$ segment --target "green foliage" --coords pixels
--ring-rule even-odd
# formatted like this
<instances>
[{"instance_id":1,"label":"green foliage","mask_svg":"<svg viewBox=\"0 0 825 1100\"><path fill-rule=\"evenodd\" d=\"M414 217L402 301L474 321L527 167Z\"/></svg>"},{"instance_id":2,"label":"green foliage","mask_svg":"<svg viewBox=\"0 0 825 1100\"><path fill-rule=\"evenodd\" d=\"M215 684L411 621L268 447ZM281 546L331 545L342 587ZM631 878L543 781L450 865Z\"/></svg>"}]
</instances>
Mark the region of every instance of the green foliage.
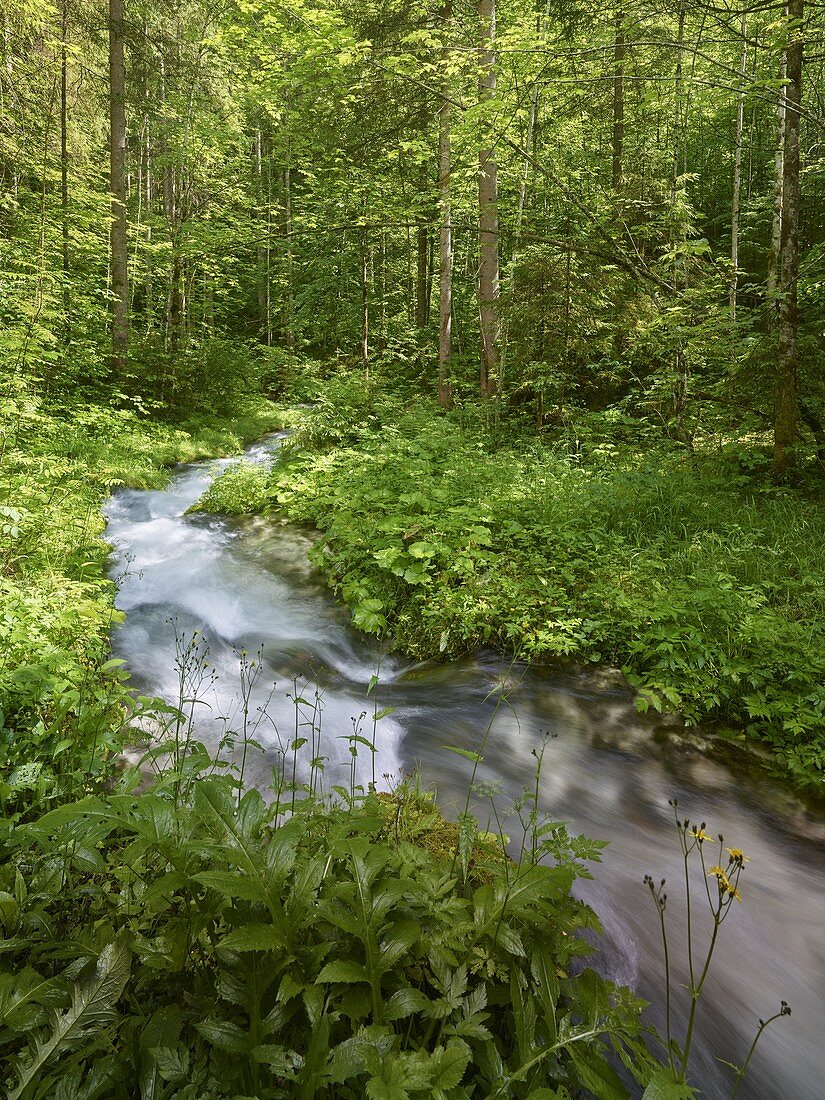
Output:
<instances>
[{"instance_id":1,"label":"green foliage","mask_svg":"<svg viewBox=\"0 0 825 1100\"><path fill-rule=\"evenodd\" d=\"M250 401L227 422L205 419L189 424L188 430L150 423L138 408L76 402L58 405L25 391L0 400L0 609L0 799L8 813L24 813L65 797L68 793L104 782L125 713L134 708L126 692L119 661L109 661L108 630L119 614L112 608L114 585L105 576L107 549L100 539L104 523L99 507L114 485L150 486L163 484L166 463L239 448L243 438L252 438L279 424L279 415L268 403ZM111 401L127 401L118 393Z\"/></svg>"},{"instance_id":2,"label":"green foliage","mask_svg":"<svg viewBox=\"0 0 825 1100\"><path fill-rule=\"evenodd\" d=\"M820 505L799 493L764 485L742 466L742 455L759 455L748 448L697 451L692 461L643 423L617 414L591 415L570 426L567 446L516 438L468 410L445 416L424 403L402 409L389 397L379 403L367 388L336 382L336 394L309 410L271 476L269 505L324 532L312 556L350 606L361 629L391 632L398 646L413 656L453 655L490 644L530 659L559 657L619 664L637 690L640 709L679 709L691 724L711 719L741 726L776 749L777 759L796 779L818 781L825 769L821 735L825 721L825 642L822 631L825 533Z\"/></svg>"},{"instance_id":3,"label":"green foliage","mask_svg":"<svg viewBox=\"0 0 825 1100\"><path fill-rule=\"evenodd\" d=\"M242 460L231 465L214 480L192 511L199 510L228 515L257 513L264 507L267 501L268 471L263 467Z\"/></svg>"},{"instance_id":4,"label":"green foliage","mask_svg":"<svg viewBox=\"0 0 825 1100\"><path fill-rule=\"evenodd\" d=\"M588 1086L598 1098L626 1095L605 1059L613 1044L647 1076L650 1063L639 1040L639 1001L574 962L588 948L575 932L596 925L595 916L569 892L582 868L562 829L546 833L523 864L488 861L480 884L465 890L448 854L427 840L443 827L431 804L407 788L336 808L309 794L295 802L286 790L268 806L256 790L240 795L234 779L188 771L184 780L172 770L140 798L131 791L138 776L125 775L114 792L64 806L26 824L2 823L0 889L4 940L0 976L0 1043L15 1079L14 1100L28 1100L62 1080L87 1089L104 1067L111 1097L128 1095L129 1081L151 1081L161 1097L415 1096L531 1095L535 1089Z\"/></svg>"},{"instance_id":5,"label":"green foliage","mask_svg":"<svg viewBox=\"0 0 825 1100\"><path fill-rule=\"evenodd\" d=\"M269 388L267 376L268 368L261 349L251 344L214 337L196 343L192 341L179 355L171 356L163 346L148 342L136 349L124 385L142 400L148 402L156 414L174 420L199 414L205 416L234 416L248 397Z\"/></svg>"}]
</instances>

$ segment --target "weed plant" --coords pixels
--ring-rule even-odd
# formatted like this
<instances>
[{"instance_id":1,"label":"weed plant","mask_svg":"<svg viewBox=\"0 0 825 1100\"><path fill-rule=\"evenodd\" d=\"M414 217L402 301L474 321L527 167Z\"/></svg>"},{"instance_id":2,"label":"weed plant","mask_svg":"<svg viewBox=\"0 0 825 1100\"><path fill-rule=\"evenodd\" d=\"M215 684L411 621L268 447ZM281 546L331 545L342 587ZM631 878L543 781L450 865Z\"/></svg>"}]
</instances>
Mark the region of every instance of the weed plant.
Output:
<instances>
[{"instance_id":1,"label":"weed plant","mask_svg":"<svg viewBox=\"0 0 825 1100\"><path fill-rule=\"evenodd\" d=\"M648 1089L663 1100L694 1097L694 1092L687 1084L688 1069L700 1004L724 923L729 917L734 904L742 901L740 883L748 858L740 848L725 847L723 836L714 837L706 832L706 823L691 823L689 818L680 819L677 800L671 801L683 863L687 930L685 943L690 1003L684 1037L680 1043L673 1033L671 1007L672 981L670 958L671 954L666 918L668 902L664 878L657 884L649 874L644 878L658 914L662 937L665 979L666 1061L655 1070ZM741 1065L727 1061L734 1075L730 1099L735 1100L756 1049L768 1027L777 1020L791 1015L791 1007L783 1000L778 1011L766 1019L760 1019L752 1042ZM695 942L695 926L705 900L710 918L710 932L699 951ZM702 875L697 906L694 867ZM709 864L709 852L715 853L716 863Z\"/></svg>"},{"instance_id":2,"label":"weed plant","mask_svg":"<svg viewBox=\"0 0 825 1100\"><path fill-rule=\"evenodd\" d=\"M551 444L514 434L504 424L457 410L447 416L429 404L382 396L359 381L337 381L332 391L307 413L268 479L239 471L215 482L205 504L216 511L280 509L323 532L313 556L334 588L349 603L357 627L389 635L399 649L416 658L459 654L489 644L527 659L563 658L618 664L637 691L640 709L679 710L690 724L714 719L772 746L780 768L820 790L825 774L825 514L817 495L768 485L744 465L741 452L730 447L691 457L647 430L640 451L631 425L617 413Z\"/></svg>"}]
</instances>

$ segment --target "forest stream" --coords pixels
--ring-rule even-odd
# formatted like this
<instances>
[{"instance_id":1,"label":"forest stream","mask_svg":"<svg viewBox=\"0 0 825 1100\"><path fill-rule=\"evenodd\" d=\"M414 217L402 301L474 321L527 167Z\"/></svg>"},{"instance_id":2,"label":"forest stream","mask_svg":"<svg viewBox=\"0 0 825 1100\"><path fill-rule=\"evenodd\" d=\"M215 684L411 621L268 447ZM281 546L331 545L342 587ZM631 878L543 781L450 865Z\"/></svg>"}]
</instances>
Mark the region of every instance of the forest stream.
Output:
<instances>
[{"instance_id":1,"label":"forest stream","mask_svg":"<svg viewBox=\"0 0 825 1100\"><path fill-rule=\"evenodd\" d=\"M307 561L308 535L280 521L255 518L230 521L187 511L229 459L178 466L164 491L120 490L107 502L107 539L115 548L111 573L119 585L118 606L127 615L112 637L115 655L126 660L137 691L177 699L176 640L200 630L210 663L197 716L199 738L215 750L227 728L238 727L238 653L263 651L263 672L251 702L268 710L254 734L266 751L249 755L245 780L266 789L281 744L294 737L294 683L311 704L320 693L327 782L348 784L348 736L355 726L371 738L373 706L394 709L377 723L376 775L396 777L419 769L425 784L436 784L444 808L464 804L472 764L443 746L476 750L489 727L478 779L498 783L501 808L532 784L537 751L548 734L540 787L541 810L576 832L611 841L592 882L580 881L577 892L593 905L605 926L596 965L653 1002L652 1017L661 1028L664 1003L662 949L657 912L642 881L645 874L668 879L671 958L681 984L685 942L682 869L669 799L677 798L681 811L749 856L741 884L744 900L726 920L700 1012L691 1078L709 1100L729 1096L732 1073L718 1060L743 1061L758 1023L789 1001L794 1015L769 1027L738 1096L764 1100L816 1100L825 1096L821 1067L825 1016L825 817L804 808L780 783L751 777L687 747L680 738L662 737L661 720L640 716L619 677L603 672L515 667L493 653L422 666L380 655L376 640L358 633ZM246 452L251 461L268 462L281 437L271 436ZM677 995L675 1035L683 1035L687 998ZM710 915L701 909L697 946L711 926ZM362 756L357 781L369 782L372 764ZM378 673L377 692L366 696L372 677ZM485 826L488 812L480 800L477 812Z\"/></svg>"}]
</instances>

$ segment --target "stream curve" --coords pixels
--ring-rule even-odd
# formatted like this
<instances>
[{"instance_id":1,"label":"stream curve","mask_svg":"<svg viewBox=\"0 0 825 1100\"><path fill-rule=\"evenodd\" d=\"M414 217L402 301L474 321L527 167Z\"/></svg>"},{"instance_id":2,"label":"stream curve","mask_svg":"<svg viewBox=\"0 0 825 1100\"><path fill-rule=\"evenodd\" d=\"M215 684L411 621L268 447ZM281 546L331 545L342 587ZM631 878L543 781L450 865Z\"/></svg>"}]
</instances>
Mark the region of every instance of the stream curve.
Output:
<instances>
[{"instance_id":1,"label":"stream curve","mask_svg":"<svg viewBox=\"0 0 825 1100\"><path fill-rule=\"evenodd\" d=\"M618 678L605 672L517 666L490 652L446 664L416 665L381 653L375 640L358 633L307 562L308 536L279 520L219 518L186 512L231 458L177 466L164 490L119 490L106 502L107 538L113 548L111 574L118 583L117 607L127 614L112 637L113 654L126 660L136 690L175 702L179 691L176 657L196 630L204 672L197 718L197 734L213 751L240 722L239 653L262 654L262 673L250 699L256 740L264 747L246 761L245 782L266 789L296 724L320 713L328 782L345 783L349 765L347 736L357 731L372 739L374 709L393 709L375 725L378 784L419 769L425 782L436 782L442 807L463 806L469 779L469 761L444 750L445 744L476 751L489 729L478 778L496 784L501 808L531 785L537 751L548 736L540 787L541 808L550 818L568 821L571 831L611 841L592 882L581 881L576 891L596 909L605 925L596 965L652 1001L651 1019L662 1027L663 969L658 917L641 879L647 873L668 879L671 954L684 955L680 859L669 800L751 857L742 879L743 901L725 924L700 1011L692 1077L708 1100L729 1097L732 1074L719 1060L743 1060L759 1018L774 1014L782 998L792 1004L792 1019L777 1021L765 1034L738 1097L750 1100L823 1100L825 1093L825 815L807 809L779 782L753 777L692 750L682 740L663 736L659 721L636 714L632 697ZM271 462L283 433L268 437L245 452L248 461ZM681 1035L688 1006L682 990L675 1000L676 1033ZM368 783L372 764L359 761L359 782Z\"/></svg>"}]
</instances>

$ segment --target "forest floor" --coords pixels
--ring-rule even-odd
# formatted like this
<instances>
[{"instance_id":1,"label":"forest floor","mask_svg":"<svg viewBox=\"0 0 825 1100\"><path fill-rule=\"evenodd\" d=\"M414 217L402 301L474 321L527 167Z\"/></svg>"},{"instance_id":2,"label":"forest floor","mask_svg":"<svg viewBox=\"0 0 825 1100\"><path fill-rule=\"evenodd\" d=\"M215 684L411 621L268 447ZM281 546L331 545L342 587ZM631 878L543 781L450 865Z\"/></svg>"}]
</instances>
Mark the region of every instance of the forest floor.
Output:
<instances>
[{"instance_id":1,"label":"forest floor","mask_svg":"<svg viewBox=\"0 0 825 1100\"><path fill-rule=\"evenodd\" d=\"M469 407L446 414L426 400L394 395L354 378L327 383L314 407L304 413L274 472L234 466L215 483L200 506L217 512L280 511L323 532L313 556L362 629L387 635L398 650L416 658L453 656L489 645L531 661L565 657L620 666L637 693L639 709L678 710L689 724L712 721L733 739L769 747L779 770L814 792L822 790L825 764L825 512L816 479L791 489L768 481L769 457L759 443L723 435L698 441L693 453L636 419L608 414L581 418L572 431L547 438Z\"/></svg>"}]
</instances>

